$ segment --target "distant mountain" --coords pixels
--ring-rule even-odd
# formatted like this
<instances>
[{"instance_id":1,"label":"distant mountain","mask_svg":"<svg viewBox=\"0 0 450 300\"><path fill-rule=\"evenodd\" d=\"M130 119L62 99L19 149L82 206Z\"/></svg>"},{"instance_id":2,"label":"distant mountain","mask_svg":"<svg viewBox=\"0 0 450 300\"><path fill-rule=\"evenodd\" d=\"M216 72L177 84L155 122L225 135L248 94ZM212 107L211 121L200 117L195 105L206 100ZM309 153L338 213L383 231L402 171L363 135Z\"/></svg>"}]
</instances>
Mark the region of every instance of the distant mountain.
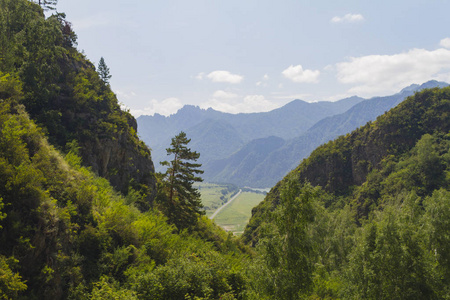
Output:
<instances>
[{"instance_id":1,"label":"distant mountain","mask_svg":"<svg viewBox=\"0 0 450 300\"><path fill-rule=\"evenodd\" d=\"M262 182L266 181L266 173L253 172L271 153L275 152L286 144L284 139L278 137L272 136L271 137L258 139L252 141L247 144L241 149L226 159L218 160L205 165L204 168L207 178L213 178L209 181L220 182L237 182L238 186L250 185L254 182Z\"/></svg>"},{"instance_id":2,"label":"distant mountain","mask_svg":"<svg viewBox=\"0 0 450 300\"><path fill-rule=\"evenodd\" d=\"M238 131L229 123L223 120L216 120L208 119L186 130L187 136L191 139L190 148L195 150L200 149L202 158L202 161L210 161L219 159L230 156L232 154L238 149L245 145Z\"/></svg>"},{"instance_id":3,"label":"distant mountain","mask_svg":"<svg viewBox=\"0 0 450 300\"><path fill-rule=\"evenodd\" d=\"M323 118L344 112L354 105L365 99L357 97L351 97L335 102L322 102L310 103L300 100L295 100L278 109L263 113L233 114L216 111L210 108L206 110L195 106L189 105L183 107L175 114L167 117L157 114L153 116L141 116L137 118L139 135L152 150L152 157L155 162L166 160L166 149L170 144L171 138L181 131L185 131L192 141L190 145L192 149L201 153L201 163L205 164L213 160L226 158L247 143L255 139L266 138L272 136L276 136L286 140L301 135L314 124ZM155 163L156 170L160 165Z\"/></svg>"},{"instance_id":4,"label":"distant mountain","mask_svg":"<svg viewBox=\"0 0 450 300\"><path fill-rule=\"evenodd\" d=\"M417 91L427 88L449 86L446 82L429 81L421 85L411 85L395 95L384 97L377 97L362 101L350 108L346 112L325 118L319 121L304 133L295 138L287 140L282 146L265 152L266 156L259 155L260 162L252 165L246 164L246 167L253 167L253 170L248 169L242 170L243 166L236 163L236 157L242 157L241 151L244 151L246 156L251 156L245 146L237 153L226 159L223 159L218 162L212 162L204 165L205 173L205 179L209 181L220 182L227 182L236 184L262 188L271 187L304 159L316 148L320 145L341 135L348 133L370 121L372 121L401 102L407 97L412 95ZM244 178L239 173L246 174ZM240 171L236 172L238 166Z\"/></svg>"}]
</instances>

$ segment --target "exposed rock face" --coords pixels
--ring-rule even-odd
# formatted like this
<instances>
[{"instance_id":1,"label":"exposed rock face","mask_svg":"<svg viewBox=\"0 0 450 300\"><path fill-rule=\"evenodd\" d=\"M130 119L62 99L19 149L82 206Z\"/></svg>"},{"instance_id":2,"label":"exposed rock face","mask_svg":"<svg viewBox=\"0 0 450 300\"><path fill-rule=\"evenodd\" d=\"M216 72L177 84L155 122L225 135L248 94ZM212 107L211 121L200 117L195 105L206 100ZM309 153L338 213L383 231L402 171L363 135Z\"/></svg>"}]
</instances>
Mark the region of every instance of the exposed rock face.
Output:
<instances>
[{"instance_id":1,"label":"exposed rock face","mask_svg":"<svg viewBox=\"0 0 450 300\"><path fill-rule=\"evenodd\" d=\"M58 64L61 74L60 80L52 86L52 94L46 98L29 87L31 97L25 97L23 103L34 120L47 131L49 141L61 149L65 149L67 144L75 140L79 147L79 153L85 166L91 167L94 172L110 181L111 185L121 192L126 195L131 188L145 196L141 203L136 204L142 210L149 209L156 194L156 180L154 176L154 166L149 148L137 137L137 123L134 117L128 112L121 109L115 95L111 90L109 83L102 81L92 64L82 56L73 48L68 53Z\"/></svg>"},{"instance_id":2,"label":"exposed rock face","mask_svg":"<svg viewBox=\"0 0 450 300\"><path fill-rule=\"evenodd\" d=\"M428 89L417 93L383 115L378 117L376 121L368 123L349 134L342 136L319 147L294 170L274 186L270 192L260 204L252 210L252 216L243 234L243 241L255 243L258 237L260 226L264 221L266 212L272 210L278 205L281 191L290 176L302 181L310 182L314 186L320 186L329 193L338 196L350 196L353 189L366 183L369 174L372 170L381 169L385 160L390 157L399 159L403 155L412 149L424 134L442 133L447 134L450 130L450 87L440 89ZM367 216L369 207L365 204L370 202L358 203L357 213L361 216Z\"/></svg>"},{"instance_id":3,"label":"exposed rock face","mask_svg":"<svg viewBox=\"0 0 450 300\"><path fill-rule=\"evenodd\" d=\"M130 142L132 138L127 130L119 133L111 138L98 138L86 140L80 143L80 153L85 164L91 167L93 171L97 172L99 176L103 177L109 180L114 187L125 194L127 193L131 181L131 187L139 189L143 185L148 188L147 198L150 204L156 195L156 182L154 176L154 167L149 149L143 143L139 143L138 148L134 143ZM128 121L129 125L136 133L137 127L136 121L131 115Z\"/></svg>"},{"instance_id":4,"label":"exposed rock face","mask_svg":"<svg viewBox=\"0 0 450 300\"><path fill-rule=\"evenodd\" d=\"M427 133L431 134L436 131L448 132L450 126L448 118L443 118L444 112L449 110L449 103L445 98L450 89L445 88L440 91L439 98L430 96L433 90L428 90L418 93L384 115L378 118L376 122L371 122L347 135L319 147L296 170L302 179L309 181L314 185L320 185L330 192L337 194L345 194L351 186L363 184L368 174L373 168L378 168L384 157L391 155L400 155L412 148L422 135Z\"/></svg>"}]
</instances>

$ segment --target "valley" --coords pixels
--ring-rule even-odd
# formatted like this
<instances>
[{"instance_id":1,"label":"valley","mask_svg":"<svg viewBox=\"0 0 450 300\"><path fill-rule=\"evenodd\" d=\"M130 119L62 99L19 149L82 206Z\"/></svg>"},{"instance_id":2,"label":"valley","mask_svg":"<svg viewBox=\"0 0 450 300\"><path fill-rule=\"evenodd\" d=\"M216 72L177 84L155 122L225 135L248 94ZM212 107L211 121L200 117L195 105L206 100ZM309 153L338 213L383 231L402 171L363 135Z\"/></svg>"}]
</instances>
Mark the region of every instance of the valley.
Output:
<instances>
[{"instance_id":1,"label":"valley","mask_svg":"<svg viewBox=\"0 0 450 300\"><path fill-rule=\"evenodd\" d=\"M251 213L253 208L263 201L264 197L264 194L257 193L251 192L243 192L235 199L214 217L214 222L228 232L231 232L235 235L239 236L243 233L246 226L251 217Z\"/></svg>"},{"instance_id":2,"label":"valley","mask_svg":"<svg viewBox=\"0 0 450 300\"><path fill-rule=\"evenodd\" d=\"M69 21L55 0L0 0L0 299L109 300L163 300L430 299L449 300L450 287L450 85L435 79L450 79L450 38L442 39L438 50L416 49L396 55L350 56L367 46L356 31L366 34L379 18L364 18L361 14L330 17L339 3L321 10L318 3L277 15L277 9L293 8L291 1L275 5L256 1L251 8L248 1L187 3L152 2L142 13L135 10L148 2L90 2L67 2L89 19ZM81 49L86 43L74 31L76 21L80 35L95 36L95 47L109 55L125 44L130 48L120 53L120 63L134 71L111 75L104 58L98 54L98 67ZM338 52L339 41L325 34L302 40L302 32L315 33L312 26L304 26L307 14L320 21L322 26L354 51L345 50L348 61L331 65L333 52ZM177 112L167 116L156 114L136 118L123 102L138 97L145 89L149 104ZM426 4L420 6L420 18L409 15L415 8L410 4L407 15L390 3L394 24L427 26ZM297 26L284 27L289 36L281 36L282 22L269 22L267 27L257 27L259 19L248 18L264 10ZM240 113L233 114L186 104L180 96L203 95L205 103ZM311 102L300 100L307 85L315 85L321 98L343 100ZM283 71L280 65L268 65L277 55L286 59L283 64L305 57L309 65L292 65ZM329 75L348 92L328 98L320 89L331 95ZM205 40L213 44L217 57L209 58L197 52L207 47ZM435 21L446 10L442 1L430 10ZM235 47L229 53L213 42L216 36ZM140 89L127 84L125 78L135 81L135 75L145 80ZM319 53L330 40L334 48L326 50L327 66ZM386 43L369 33L368 38L387 51ZM273 44L277 49L262 59L257 55ZM369 96L378 91L382 97L347 97L357 91ZM257 42L271 35L278 37L277 43ZM426 36L436 43L431 34L440 28L431 24ZM100 3L102 15L88 15ZM303 56L299 51L310 46L312 56ZM226 19L228 26L222 32L215 29ZM146 58L132 64L133 58L145 52ZM138 26L143 19L152 21L151 26ZM188 32L206 33L194 40ZM153 44L144 51L140 44L149 41ZM170 38L159 44L156 34ZM233 39L241 34L247 36L244 42ZM103 39L113 33L112 45ZM349 43L354 35L360 48ZM389 16L383 13L382 21L388 25ZM366 13L375 9L362 3ZM213 70L223 66L237 71ZM186 68L196 56L195 67ZM168 66L174 62L177 70L161 67ZM125 32L128 42L118 38ZM246 22L234 22L241 15ZM190 26L199 20L202 26ZM151 114L151 108L139 110ZM110 66L118 67L116 58ZM253 86L244 93L243 86Z\"/></svg>"},{"instance_id":3,"label":"valley","mask_svg":"<svg viewBox=\"0 0 450 300\"><path fill-rule=\"evenodd\" d=\"M246 188L244 190L240 189L233 185L216 184L208 183L200 183L196 185L201 194L201 199L205 209L206 216L214 221L218 225L228 232L231 232L236 235L242 234L245 227L251 216L252 208L259 204L264 198L265 193L258 191Z\"/></svg>"}]
</instances>

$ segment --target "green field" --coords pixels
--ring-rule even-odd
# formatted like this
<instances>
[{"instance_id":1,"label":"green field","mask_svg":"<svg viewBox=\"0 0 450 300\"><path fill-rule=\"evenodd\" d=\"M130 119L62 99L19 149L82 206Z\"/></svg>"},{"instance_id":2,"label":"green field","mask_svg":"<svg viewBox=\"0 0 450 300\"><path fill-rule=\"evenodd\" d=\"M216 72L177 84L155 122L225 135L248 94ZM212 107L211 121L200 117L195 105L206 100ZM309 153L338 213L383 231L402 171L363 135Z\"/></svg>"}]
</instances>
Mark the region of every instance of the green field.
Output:
<instances>
[{"instance_id":1,"label":"green field","mask_svg":"<svg viewBox=\"0 0 450 300\"><path fill-rule=\"evenodd\" d=\"M263 194L254 193L250 192L243 192L230 204L221 211L214 219L215 223L224 228L225 230L230 231L237 235L241 235L244 229L251 216L251 212L252 208L259 204L264 198Z\"/></svg>"},{"instance_id":2,"label":"green field","mask_svg":"<svg viewBox=\"0 0 450 300\"><path fill-rule=\"evenodd\" d=\"M200 191L201 195L201 199L208 217L212 215L217 209L229 200L232 196L238 192L238 188L234 185L220 184L202 183L194 185Z\"/></svg>"}]
</instances>

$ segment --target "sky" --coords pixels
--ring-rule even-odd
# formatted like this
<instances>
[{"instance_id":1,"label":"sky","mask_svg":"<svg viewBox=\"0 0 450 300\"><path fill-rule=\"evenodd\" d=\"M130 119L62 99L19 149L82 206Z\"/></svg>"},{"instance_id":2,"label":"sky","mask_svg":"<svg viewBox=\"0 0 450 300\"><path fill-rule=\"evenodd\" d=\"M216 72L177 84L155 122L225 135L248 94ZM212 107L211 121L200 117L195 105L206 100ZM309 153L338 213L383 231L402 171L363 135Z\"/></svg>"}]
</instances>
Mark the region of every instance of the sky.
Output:
<instances>
[{"instance_id":1,"label":"sky","mask_svg":"<svg viewBox=\"0 0 450 300\"><path fill-rule=\"evenodd\" d=\"M329 0L132 0L125 1L107 0L58 0L57 11L65 13L78 36L78 47L95 66L103 56L112 76L110 83L121 104L135 116L159 114L168 116L187 104L233 113L245 113L267 111L280 107L295 99L311 102L320 101L334 101L355 95L366 98L395 94L410 84L420 84L432 79L450 82L450 0L379 0L375 1Z\"/></svg>"}]
</instances>

